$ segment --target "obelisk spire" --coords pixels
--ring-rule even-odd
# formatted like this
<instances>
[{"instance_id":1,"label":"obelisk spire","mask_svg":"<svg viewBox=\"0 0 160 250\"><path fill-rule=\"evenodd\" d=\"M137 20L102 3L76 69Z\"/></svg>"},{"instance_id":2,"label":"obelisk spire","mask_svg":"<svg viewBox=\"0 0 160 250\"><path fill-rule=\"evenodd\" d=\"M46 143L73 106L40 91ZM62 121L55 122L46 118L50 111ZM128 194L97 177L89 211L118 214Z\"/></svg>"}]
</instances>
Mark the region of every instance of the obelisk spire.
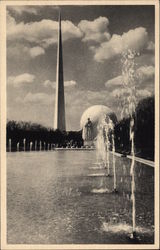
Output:
<instances>
[{"instance_id":1,"label":"obelisk spire","mask_svg":"<svg viewBox=\"0 0 160 250\"><path fill-rule=\"evenodd\" d=\"M55 106L54 125L54 129L58 129L62 131L64 131L66 130L65 119L65 107L64 92L64 88L63 69L63 59L62 46L62 42L61 23L61 14L59 10L59 24L58 35L57 54L57 66L56 85L56 93Z\"/></svg>"}]
</instances>

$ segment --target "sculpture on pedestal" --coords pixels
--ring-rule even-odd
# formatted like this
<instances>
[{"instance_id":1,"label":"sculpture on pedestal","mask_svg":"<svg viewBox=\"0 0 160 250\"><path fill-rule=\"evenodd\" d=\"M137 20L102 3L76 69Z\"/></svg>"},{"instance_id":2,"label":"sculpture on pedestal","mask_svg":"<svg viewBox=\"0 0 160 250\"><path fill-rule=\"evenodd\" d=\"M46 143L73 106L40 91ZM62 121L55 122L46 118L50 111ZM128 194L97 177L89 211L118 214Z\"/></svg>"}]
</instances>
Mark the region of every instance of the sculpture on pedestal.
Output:
<instances>
[{"instance_id":1,"label":"sculpture on pedestal","mask_svg":"<svg viewBox=\"0 0 160 250\"><path fill-rule=\"evenodd\" d=\"M93 134L93 125L89 117L88 120L83 128L83 133L84 145L87 146L92 146Z\"/></svg>"}]
</instances>

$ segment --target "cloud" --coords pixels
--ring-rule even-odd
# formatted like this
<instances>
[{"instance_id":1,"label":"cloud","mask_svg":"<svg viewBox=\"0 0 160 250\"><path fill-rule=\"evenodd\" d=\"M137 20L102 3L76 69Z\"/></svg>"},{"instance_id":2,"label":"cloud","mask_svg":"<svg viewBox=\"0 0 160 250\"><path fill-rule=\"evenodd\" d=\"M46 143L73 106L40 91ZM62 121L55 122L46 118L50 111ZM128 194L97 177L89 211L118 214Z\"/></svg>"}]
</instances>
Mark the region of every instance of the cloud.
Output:
<instances>
[{"instance_id":1,"label":"cloud","mask_svg":"<svg viewBox=\"0 0 160 250\"><path fill-rule=\"evenodd\" d=\"M42 84L46 87L49 87L56 88L56 82L55 81L45 80L46 81ZM72 80L68 81L64 81L64 87L71 87L76 86L77 82L76 84L76 81Z\"/></svg>"},{"instance_id":2,"label":"cloud","mask_svg":"<svg viewBox=\"0 0 160 250\"><path fill-rule=\"evenodd\" d=\"M111 94L112 97L122 99L128 96L129 94L129 93L128 89L118 88L119 89L115 89ZM138 99L141 98L147 97L152 95L152 94L149 90L145 89L140 89L136 91L136 96Z\"/></svg>"},{"instance_id":3,"label":"cloud","mask_svg":"<svg viewBox=\"0 0 160 250\"><path fill-rule=\"evenodd\" d=\"M122 86L123 82L123 79L121 75L118 76L109 80L105 83L105 87L110 88L108 87L112 87L115 86L113 87Z\"/></svg>"},{"instance_id":4,"label":"cloud","mask_svg":"<svg viewBox=\"0 0 160 250\"><path fill-rule=\"evenodd\" d=\"M101 17L100 15L100 17L92 21L84 20L80 21L80 24L79 22L78 26L83 33L84 34L83 37L82 41L84 42L93 41L100 43L102 42L110 39L110 34L108 30L109 20L105 17Z\"/></svg>"},{"instance_id":5,"label":"cloud","mask_svg":"<svg viewBox=\"0 0 160 250\"><path fill-rule=\"evenodd\" d=\"M40 104L47 105L48 105L52 103L54 99L54 96L53 95L49 95L45 93L33 93L29 92L24 98L18 97L17 96L16 100L18 103L29 104L37 104L42 105Z\"/></svg>"},{"instance_id":6,"label":"cloud","mask_svg":"<svg viewBox=\"0 0 160 250\"><path fill-rule=\"evenodd\" d=\"M76 86L75 85L77 84L76 81L72 80L70 81L65 81L64 83L64 87Z\"/></svg>"},{"instance_id":7,"label":"cloud","mask_svg":"<svg viewBox=\"0 0 160 250\"><path fill-rule=\"evenodd\" d=\"M41 5L21 5L17 6L7 6L7 10L13 14L16 15L20 16L24 14L25 13L32 15L39 15L41 10L45 12L47 10L58 10L61 8L58 6L52 6L48 5L50 6L45 5L47 6Z\"/></svg>"},{"instance_id":8,"label":"cloud","mask_svg":"<svg viewBox=\"0 0 160 250\"><path fill-rule=\"evenodd\" d=\"M155 68L152 66L143 66L139 67L136 71L136 79L137 77L136 84L138 88L141 84L148 82L150 79L152 84L153 83L154 85L153 79L154 81ZM122 75L120 75L116 77L109 80L105 83L105 87L108 89L114 89L114 88L119 86L123 86L123 79Z\"/></svg>"},{"instance_id":9,"label":"cloud","mask_svg":"<svg viewBox=\"0 0 160 250\"><path fill-rule=\"evenodd\" d=\"M40 55L45 54L45 50L41 47L37 46L29 49L29 53L32 58L34 58Z\"/></svg>"},{"instance_id":10,"label":"cloud","mask_svg":"<svg viewBox=\"0 0 160 250\"><path fill-rule=\"evenodd\" d=\"M148 43L147 50L152 51L156 50L155 49L155 44L151 41Z\"/></svg>"},{"instance_id":11,"label":"cloud","mask_svg":"<svg viewBox=\"0 0 160 250\"><path fill-rule=\"evenodd\" d=\"M128 89L118 88L116 89L111 92L111 96L113 96L115 98L121 98L123 95L123 97L128 95L129 93Z\"/></svg>"},{"instance_id":12,"label":"cloud","mask_svg":"<svg viewBox=\"0 0 160 250\"><path fill-rule=\"evenodd\" d=\"M50 87L55 88L56 86L56 82L54 80L53 82L49 80L45 80L43 84L45 87Z\"/></svg>"},{"instance_id":13,"label":"cloud","mask_svg":"<svg viewBox=\"0 0 160 250\"><path fill-rule=\"evenodd\" d=\"M34 7L35 6L26 6L28 5L24 6L25 5L21 6L8 6L8 8L6 8L10 11L14 11L13 12L19 15L22 15L25 11L25 13L34 14L36 15L38 10L38 9L37 7L39 6Z\"/></svg>"},{"instance_id":14,"label":"cloud","mask_svg":"<svg viewBox=\"0 0 160 250\"><path fill-rule=\"evenodd\" d=\"M35 79L35 76L31 74L27 73L25 73L20 75L14 76L12 76L8 77L8 83L9 85L13 85L15 87L20 87L21 85L26 83L29 84L33 83Z\"/></svg>"},{"instance_id":15,"label":"cloud","mask_svg":"<svg viewBox=\"0 0 160 250\"><path fill-rule=\"evenodd\" d=\"M35 43L37 45L41 47L46 48L52 44L56 43L57 41L57 36L58 22L52 20L46 19L39 21L27 23L21 22L17 23L13 17L8 14L7 17L7 39L10 41L26 41L31 43ZM62 21L62 25L63 41L67 40L71 38L78 38L82 37L82 33L79 28L78 28L70 21L65 20L67 21Z\"/></svg>"},{"instance_id":16,"label":"cloud","mask_svg":"<svg viewBox=\"0 0 160 250\"><path fill-rule=\"evenodd\" d=\"M137 78L135 82L136 90L136 97L138 101L141 98L147 97L152 95L153 94L154 84L154 76L155 70L153 66L142 66L138 68L136 74ZM107 81L105 84L106 89L111 92L110 93L111 97L117 98L120 99L127 98L125 97L129 96L129 89L123 87L123 77L120 75Z\"/></svg>"},{"instance_id":17,"label":"cloud","mask_svg":"<svg viewBox=\"0 0 160 250\"><path fill-rule=\"evenodd\" d=\"M86 108L92 105L101 104L108 105L106 106L110 105L110 99L109 94L107 90L99 91L84 90L80 90L76 88L75 87L74 91L70 92L66 92L66 102L68 106L73 106L73 108L80 108L84 107ZM75 105L70 105L73 104Z\"/></svg>"},{"instance_id":18,"label":"cloud","mask_svg":"<svg viewBox=\"0 0 160 250\"><path fill-rule=\"evenodd\" d=\"M155 68L152 66L142 66L138 69L137 70L137 75L140 82L141 83L149 80L153 80L154 78L155 72Z\"/></svg>"},{"instance_id":19,"label":"cloud","mask_svg":"<svg viewBox=\"0 0 160 250\"><path fill-rule=\"evenodd\" d=\"M142 97L140 98L147 97L148 97L152 95L152 93L146 89L142 89L137 91L137 96Z\"/></svg>"},{"instance_id":20,"label":"cloud","mask_svg":"<svg viewBox=\"0 0 160 250\"><path fill-rule=\"evenodd\" d=\"M95 52L94 59L99 62L102 62L122 53L123 52L127 49L132 49L138 52L139 51L143 50L147 45L148 41L148 34L145 28L141 27L139 27L133 30L129 30L127 33L123 33L121 36L116 34L113 34L110 40L102 43L101 44L99 47L95 47L94 52Z\"/></svg>"},{"instance_id":21,"label":"cloud","mask_svg":"<svg viewBox=\"0 0 160 250\"><path fill-rule=\"evenodd\" d=\"M7 57L8 55L9 59L11 58L15 58L20 60L24 59L24 60L32 58L32 59L40 55L41 55L45 54L45 50L42 47L38 46L33 47L25 46L24 44L16 42L18 43L14 44L10 44L7 49ZM21 52L21 53L18 52L22 51Z\"/></svg>"}]
</instances>

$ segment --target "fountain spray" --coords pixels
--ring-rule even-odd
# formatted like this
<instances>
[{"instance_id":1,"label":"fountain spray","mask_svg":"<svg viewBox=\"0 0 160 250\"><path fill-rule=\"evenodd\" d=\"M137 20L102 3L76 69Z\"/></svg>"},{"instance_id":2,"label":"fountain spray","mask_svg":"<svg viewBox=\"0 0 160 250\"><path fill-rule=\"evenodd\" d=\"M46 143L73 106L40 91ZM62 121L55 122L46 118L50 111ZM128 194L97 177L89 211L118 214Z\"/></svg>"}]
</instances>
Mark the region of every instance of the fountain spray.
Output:
<instances>
[{"instance_id":1,"label":"fountain spray","mask_svg":"<svg viewBox=\"0 0 160 250\"><path fill-rule=\"evenodd\" d=\"M9 152L11 152L11 139L9 139Z\"/></svg>"},{"instance_id":2,"label":"fountain spray","mask_svg":"<svg viewBox=\"0 0 160 250\"><path fill-rule=\"evenodd\" d=\"M26 150L26 139L24 137L23 142L23 146L25 152Z\"/></svg>"},{"instance_id":3,"label":"fountain spray","mask_svg":"<svg viewBox=\"0 0 160 250\"><path fill-rule=\"evenodd\" d=\"M17 144L17 150L19 153L19 141Z\"/></svg>"},{"instance_id":4,"label":"fountain spray","mask_svg":"<svg viewBox=\"0 0 160 250\"><path fill-rule=\"evenodd\" d=\"M31 141L30 143L30 151L32 151L32 147L33 143Z\"/></svg>"},{"instance_id":5,"label":"fountain spray","mask_svg":"<svg viewBox=\"0 0 160 250\"><path fill-rule=\"evenodd\" d=\"M114 130L114 125L111 119L109 117L109 126L108 126L111 132L112 146L112 155L113 159L112 157L113 165L113 169L114 183L114 190L112 190L116 193L117 193L117 189L116 178L116 167L115 162L116 164L115 159L115 145Z\"/></svg>"},{"instance_id":6,"label":"fountain spray","mask_svg":"<svg viewBox=\"0 0 160 250\"><path fill-rule=\"evenodd\" d=\"M110 176L110 170L109 153L109 137L110 123L110 119L108 115L103 115L105 116L102 116L97 127L98 131L97 140L97 162L99 157L101 158L105 166L106 169L107 167L107 176Z\"/></svg>"},{"instance_id":7,"label":"fountain spray","mask_svg":"<svg viewBox=\"0 0 160 250\"><path fill-rule=\"evenodd\" d=\"M42 142L40 140L40 144L39 149L41 152L42 148Z\"/></svg>"},{"instance_id":8,"label":"fountain spray","mask_svg":"<svg viewBox=\"0 0 160 250\"><path fill-rule=\"evenodd\" d=\"M108 171L108 175L110 175L109 167L110 163L109 158L109 150L110 144L109 135L111 132L112 134L114 129L113 121L112 123L112 121L108 115L106 115L104 123L105 125L104 124L105 130L106 140L107 156ZM114 143L114 134L113 134L112 141L112 146ZM115 155L113 155L114 159L113 161L115 165ZM115 150L115 145L114 147L114 152ZM115 178L115 173L114 175L114 180Z\"/></svg>"},{"instance_id":9,"label":"fountain spray","mask_svg":"<svg viewBox=\"0 0 160 250\"><path fill-rule=\"evenodd\" d=\"M37 151L37 139L35 142L35 151Z\"/></svg>"},{"instance_id":10,"label":"fountain spray","mask_svg":"<svg viewBox=\"0 0 160 250\"><path fill-rule=\"evenodd\" d=\"M135 160L134 143L134 120L135 119L131 118L130 125L130 132L131 148L132 160L131 165L130 174L132 178L131 187L131 192L132 208L132 235L131 235L133 239L135 237L136 227L135 217L136 213L135 204L135 175L134 170Z\"/></svg>"},{"instance_id":11,"label":"fountain spray","mask_svg":"<svg viewBox=\"0 0 160 250\"><path fill-rule=\"evenodd\" d=\"M97 141L96 146L97 152L96 150L97 154L97 163L100 161L98 160L102 161L103 164L106 164L106 155L105 140L104 136L103 125L102 121L100 121L97 127L98 132L97 137Z\"/></svg>"},{"instance_id":12,"label":"fountain spray","mask_svg":"<svg viewBox=\"0 0 160 250\"><path fill-rule=\"evenodd\" d=\"M136 234L136 222L135 193L135 158L134 143L135 123L135 119L136 99L136 88L135 84L136 80L135 69L135 56L139 54L129 49L124 53L122 62L123 62L122 72L123 80L123 85L126 90L127 96L128 97L124 98L122 113L121 115L125 112L130 118L130 132L131 150L131 154L132 156L130 173L131 177L131 191L132 211L132 231L131 238L135 238Z\"/></svg>"},{"instance_id":13,"label":"fountain spray","mask_svg":"<svg viewBox=\"0 0 160 250\"><path fill-rule=\"evenodd\" d=\"M108 176L110 176L110 168L109 155L109 143L108 136L107 134L106 142L107 156L107 166L108 172Z\"/></svg>"},{"instance_id":14,"label":"fountain spray","mask_svg":"<svg viewBox=\"0 0 160 250\"><path fill-rule=\"evenodd\" d=\"M110 168L109 153L109 127L110 129L109 124L109 120L110 120L109 116L106 115L103 120L103 125L105 134L105 138L106 152L106 160L108 172L108 176L110 176Z\"/></svg>"},{"instance_id":15,"label":"fountain spray","mask_svg":"<svg viewBox=\"0 0 160 250\"><path fill-rule=\"evenodd\" d=\"M112 147L113 161L113 167L114 181L114 192L117 192L116 185L116 176L115 161L115 146L114 133L112 133Z\"/></svg>"}]
</instances>

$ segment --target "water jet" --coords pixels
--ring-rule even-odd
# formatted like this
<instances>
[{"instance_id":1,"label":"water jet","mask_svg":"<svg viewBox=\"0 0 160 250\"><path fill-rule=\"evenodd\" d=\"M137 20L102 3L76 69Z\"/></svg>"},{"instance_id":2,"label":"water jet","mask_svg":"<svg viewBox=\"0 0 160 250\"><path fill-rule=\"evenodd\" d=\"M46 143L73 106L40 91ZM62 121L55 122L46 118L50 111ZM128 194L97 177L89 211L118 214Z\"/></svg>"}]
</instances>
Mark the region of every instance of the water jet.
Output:
<instances>
[{"instance_id":1,"label":"water jet","mask_svg":"<svg viewBox=\"0 0 160 250\"><path fill-rule=\"evenodd\" d=\"M9 152L11 152L11 139L9 139Z\"/></svg>"}]
</instances>

